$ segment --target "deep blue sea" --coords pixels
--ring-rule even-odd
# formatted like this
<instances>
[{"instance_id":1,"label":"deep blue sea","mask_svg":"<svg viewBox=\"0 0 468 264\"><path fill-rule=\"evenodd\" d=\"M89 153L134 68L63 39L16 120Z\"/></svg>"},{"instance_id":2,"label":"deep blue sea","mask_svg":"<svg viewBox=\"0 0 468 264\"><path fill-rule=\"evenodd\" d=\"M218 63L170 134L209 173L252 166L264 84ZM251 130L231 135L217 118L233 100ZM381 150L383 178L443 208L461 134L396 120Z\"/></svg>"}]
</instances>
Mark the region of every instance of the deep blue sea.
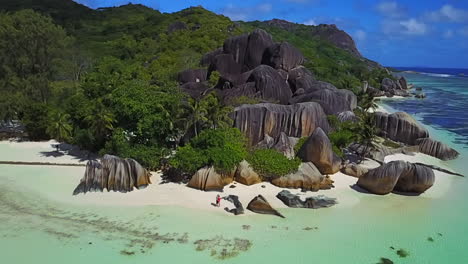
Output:
<instances>
[{"instance_id":1,"label":"deep blue sea","mask_svg":"<svg viewBox=\"0 0 468 264\"><path fill-rule=\"evenodd\" d=\"M422 88L422 91L417 91L413 88L413 92L421 92L425 93L427 97L423 99L412 98L403 100L399 99L391 100L386 100L385 104L399 111L404 111L414 115L423 123L439 129L444 129L457 134L454 143L462 145L468 149L468 69L452 69L430 68L414 68L396 67L397 69L407 71L413 71L419 73L399 73L397 74L405 76L409 83L414 84L415 88Z\"/></svg>"}]
</instances>

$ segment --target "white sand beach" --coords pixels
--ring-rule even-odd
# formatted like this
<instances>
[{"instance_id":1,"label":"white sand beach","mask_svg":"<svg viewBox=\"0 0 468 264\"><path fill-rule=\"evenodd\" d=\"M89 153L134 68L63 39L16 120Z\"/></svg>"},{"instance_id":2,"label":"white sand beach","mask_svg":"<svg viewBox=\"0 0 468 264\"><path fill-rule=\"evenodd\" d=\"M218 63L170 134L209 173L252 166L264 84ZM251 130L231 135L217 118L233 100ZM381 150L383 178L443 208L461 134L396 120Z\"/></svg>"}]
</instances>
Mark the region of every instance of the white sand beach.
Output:
<instances>
[{"instance_id":1,"label":"white sand beach","mask_svg":"<svg viewBox=\"0 0 468 264\"><path fill-rule=\"evenodd\" d=\"M150 205L175 206L195 209L208 210L225 214L230 214L224 211L224 207L233 208L231 203L223 200L220 208L212 206L217 193L223 197L229 195L237 195L244 207L256 196L260 194L264 196L274 208L287 208L276 196L283 189L266 182L248 186L234 182L225 187L223 192L205 192L187 187L185 184L175 183L163 183L160 172L152 172L151 184L146 188L128 193L104 192L81 194L72 197L72 188L59 194L47 194L48 197L64 203L83 205L126 206L143 206ZM59 155L52 156L43 154L55 151L53 147L54 141L42 142L25 142L3 141L0 144L0 161L11 161L57 163L69 163L82 164L87 161L83 157L71 156L65 151L60 151ZM317 192L303 192L299 189L288 189L294 194L298 194L303 198L311 196L322 195L338 199L338 204L332 208L352 207L358 205L361 199L374 195L357 191L351 187L357 182L357 178L352 177L339 172L331 176L335 187L329 190L321 190ZM451 179L455 177L435 170L436 184L419 197L434 198L442 196L449 190ZM402 160L432 164L443 167L441 161L420 153L413 155L407 155L399 154L388 156L385 161ZM65 173L62 177L70 177L67 186L77 186L84 173L85 167L79 167ZM363 165L371 168L377 166L376 162L368 161ZM246 209L246 215L254 214ZM393 193L386 196L393 196L398 195Z\"/></svg>"}]
</instances>

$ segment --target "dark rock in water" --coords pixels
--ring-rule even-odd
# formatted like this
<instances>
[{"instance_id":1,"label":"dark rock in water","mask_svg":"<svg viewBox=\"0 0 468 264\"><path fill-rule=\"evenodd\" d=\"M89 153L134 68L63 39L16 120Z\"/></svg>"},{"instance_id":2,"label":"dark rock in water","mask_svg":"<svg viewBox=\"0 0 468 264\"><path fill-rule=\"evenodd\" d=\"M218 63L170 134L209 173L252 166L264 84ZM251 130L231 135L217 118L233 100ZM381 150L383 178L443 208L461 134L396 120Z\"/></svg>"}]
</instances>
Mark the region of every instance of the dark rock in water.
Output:
<instances>
[{"instance_id":1,"label":"dark rock in water","mask_svg":"<svg viewBox=\"0 0 468 264\"><path fill-rule=\"evenodd\" d=\"M298 195L294 195L287 190L284 190L277 194L277 198L281 200L283 203L289 207L296 208L308 208L312 209L325 208L330 207L337 204L336 198L331 198L321 195L313 197L309 197L303 202Z\"/></svg>"},{"instance_id":2,"label":"dark rock in water","mask_svg":"<svg viewBox=\"0 0 468 264\"><path fill-rule=\"evenodd\" d=\"M391 114L376 112L375 117L376 126L380 129L380 136L386 137L395 141L413 145L417 145L417 139L429 137L429 132L410 115L404 112L399 112Z\"/></svg>"},{"instance_id":3,"label":"dark rock in water","mask_svg":"<svg viewBox=\"0 0 468 264\"><path fill-rule=\"evenodd\" d=\"M422 88L420 87L416 87L416 91L422 91Z\"/></svg>"},{"instance_id":4,"label":"dark rock in water","mask_svg":"<svg viewBox=\"0 0 468 264\"><path fill-rule=\"evenodd\" d=\"M292 105L263 104L249 105L243 105L236 108L233 115L234 121L234 126L238 128L249 140L249 145L252 146L263 140L265 135L269 135L276 140L283 131L289 137L295 137L299 138L311 135L317 127L321 127L324 131L329 132L329 125L325 114L321 106L317 103L310 102Z\"/></svg>"},{"instance_id":5,"label":"dark rock in water","mask_svg":"<svg viewBox=\"0 0 468 264\"><path fill-rule=\"evenodd\" d=\"M308 69L303 66L299 66L292 69L288 72L288 77L287 79L290 85L292 91L296 93L298 89L306 89L313 86L316 81L313 75Z\"/></svg>"},{"instance_id":6,"label":"dark rock in water","mask_svg":"<svg viewBox=\"0 0 468 264\"><path fill-rule=\"evenodd\" d=\"M407 90L408 88L407 82L406 78L402 76L402 77L399 78L398 81L402 89Z\"/></svg>"},{"instance_id":7,"label":"dark rock in water","mask_svg":"<svg viewBox=\"0 0 468 264\"><path fill-rule=\"evenodd\" d=\"M395 190L398 191L407 192L422 193L431 187L434 183L435 179L434 173L431 168L403 161L392 161L370 171L359 178L357 185L373 193L382 195L387 194Z\"/></svg>"},{"instance_id":8,"label":"dark rock in water","mask_svg":"<svg viewBox=\"0 0 468 264\"><path fill-rule=\"evenodd\" d=\"M248 209L256 213L263 214L269 214L278 216L284 218L284 216L276 210L272 208L270 204L268 202L262 195L258 195L250 201L247 207L247 209Z\"/></svg>"},{"instance_id":9,"label":"dark rock in water","mask_svg":"<svg viewBox=\"0 0 468 264\"><path fill-rule=\"evenodd\" d=\"M129 192L134 190L134 188L140 189L145 187L151 183L150 178L151 174L137 162L132 159L122 159L118 157L110 155L105 155L101 160L97 161L92 160L87 163L84 177L81 180L78 186L74 190L73 195L95 191L103 191L105 188L108 191Z\"/></svg>"},{"instance_id":10,"label":"dark rock in water","mask_svg":"<svg viewBox=\"0 0 468 264\"><path fill-rule=\"evenodd\" d=\"M307 190L317 191L321 189L321 185L325 178L316 167L313 163L309 162L305 163L302 163L299 168L297 172L292 173L276 178L272 180L272 184L279 187L286 188L301 188Z\"/></svg>"},{"instance_id":11,"label":"dark rock in water","mask_svg":"<svg viewBox=\"0 0 468 264\"><path fill-rule=\"evenodd\" d=\"M239 200L239 197L235 195L230 195L224 198L224 199L234 204L235 208L227 211L231 213L232 213L235 215L245 214L244 213L244 209L242 204Z\"/></svg>"},{"instance_id":12,"label":"dark rock in water","mask_svg":"<svg viewBox=\"0 0 468 264\"><path fill-rule=\"evenodd\" d=\"M254 82L256 89L259 93L261 98L265 100L282 104L287 104L292 96L292 92L289 86L277 71L269 66L265 65L260 65L252 71L252 73L247 81L250 82Z\"/></svg>"},{"instance_id":13,"label":"dark rock in water","mask_svg":"<svg viewBox=\"0 0 468 264\"><path fill-rule=\"evenodd\" d=\"M246 68L253 69L260 65L262 61L263 55L266 49L274 44L271 35L265 31L261 29L256 29L249 35L248 40L247 51L246 51L244 63Z\"/></svg>"},{"instance_id":14,"label":"dark rock in water","mask_svg":"<svg viewBox=\"0 0 468 264\"><path fill-rule=\"evenodd\" d=\"M177 77L179 83L183 84L191 82L202 82L206 81L207 75L207 70L205 69L191 69L180 72L178 75L178 79Z\"/></svg>"},{"instance_id":15,"label":"dark rock in water","mask_svg":"<svg viewBox=\"0 0 468 264\"><path fill-rule=\"evenodd\" d=\"M235 180L240 183L247 185L250 185L262 182L262 180L260 176L256 173L247 161L243 160L238 166L235 175Z\"/></svg>"},{"instance_id":16,"label":"dark rock in water","mask_svg":"<svg viewBox=\"0 0 468 264\"><path fill-rule=\"evenodd\" d=\"M417 143L419 146L419 151L422 153L438 158L442 160L449 160L456 159L459 155L459 153L445 144L441 142L434 140L430 138L425 138L423 139L419 139L418 138Z\"/></svg>"},{"instance_id":17,"label":"dark rock in water","mask_svg":"<svg viewBox=\"0 0 468 264\"><path fill-rule=\"evenodd\" d=\"M176 31L183 30L187 29L187 25L183 22L179 21L176 21L168 26L167 31L168 33L172 33Z\"/></svg>"},{"instance_id":18,"label":"dark rock in water","mask_svg":"<svg viewBox=\"0 0 468 264\"><path fill-rule=\"evenodd\" d=\"M323 174L334 174L340 170L341 161L332 150L332 145L330 141L325 133L321 128L317 128L314 132L306 141L300 149L296 155L305 162L312 162L319 170Z\"/></svg>"},{"instance_id":19,"label":"dark rock in water","mask_svg":"<svg viewBox=\"0 0 468 264\"><path fill-rule=\"evenodd\" d=\"M233 181L232 175L224 175L220 174L215 171L214 167L206 167L197 171L192 177L188 183L187 186L192 188L201 190L206 191L222 191L224 187Z\"/></svg>"},{"instance_id":20,"label":"dark rock in water","mask_svg":"<svg viewBox=\"0 0 468 264\"><path fill-rule=\"evenodd\" d=\"M417 98L421 99L426 98L426 94L424 93L419 93L415 95L415 98Z\"/></svg>"},{"instance_id":21,"label":"dark rock in water","mask_svg":"<svg viewBox=\"0 0 468 264\"><path fill-rule=\"evenodd\" d=\"M283 43L278 43L274 44L267 49L263 55L262 63L270 66L276 69L282 69L288 71L298 66L303 64L304 58L300 51L296 48L290 44L286 42L281 42Z\"/></svg>"},{"instance_id":22,"label":"dark rock in water","mask_svg":"<svg viewBox=\"0 0 468 264\"><path fill-rule=\"evenodd\" d=\"M221 54L223 53L223 49L221 48L219 48L215 50L207 53L204 55L203 55L201 60L200 63L203 66L208 66L214 63L215 61L216 56Z\"/></svg>"}]
</instances>

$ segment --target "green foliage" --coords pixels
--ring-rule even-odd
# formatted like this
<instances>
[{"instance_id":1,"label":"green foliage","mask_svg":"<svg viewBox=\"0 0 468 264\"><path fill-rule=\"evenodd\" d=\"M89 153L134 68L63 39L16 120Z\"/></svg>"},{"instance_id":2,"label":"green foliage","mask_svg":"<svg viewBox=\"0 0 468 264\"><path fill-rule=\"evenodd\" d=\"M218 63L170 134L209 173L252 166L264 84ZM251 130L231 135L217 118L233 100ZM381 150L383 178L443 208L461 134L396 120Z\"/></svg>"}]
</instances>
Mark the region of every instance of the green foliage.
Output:
<instances>
[{"instance_id":1,"label":"green foliage","mask_svg":"<svg viewBox=\"0 0 468 264\"><path fill-rule=\"evenodd\" d=\"M327 118L332 130L328 135L329 138L332 145L332 150L333 148L334 153L341 157L344 157L343 149L347 147L352 143L353 143L356 138L356 129L358 125L352 122L347 121L343 122L339 121L335 115L328 115Z\"/></svg>"},{"instance_id":2,"label":"green foliage","mask_svg":"<svg viewBox=\"0 0 468 264\"><path fill-rule=\"evenodd\" d=\"M235 107L238 106L245 104L257 104L261 102L258 98L251 97L247 96L238 96L240 97L236 97L230 100L229 105L231 105Z\"/></svg>"},{"instance_id":3,"label":"green foliage","mask_svg":"<svg viewBox=\"0 0 468 264\"><path fill-rule=\"evenodd\" d=\"M297 171L301 163L301 160L297 158L291 160L278 151L271 149L259 149L252 152L247 158L247 160L257 173L258 172L263 178L273 178L282 176Z\"/></svg>"},{"instance_id":4,"label":"green foliage","mask_svg":"<svg viewBox=\"0 0 468 264\"><path fill-rule=\"evenodd\" d=\"M192 174L201 167L206 166L214 166L216 170L222 173L225 172L230 172L247 156L246 139L238 129L234 128L228 128L226 129L209 129L202 131L199 136L195 138L187 145L183 147L179 147L174 157L171 159L170 164L174 167L186 173Z\"/></svg>"},{"instance_id":5,"label":"green foliage","mask_svg":"<svg viewBox=\"0 0 468 264\"><path fill-rule=\"evenodd\" d=\"M359 122L356 126L354 131L355 135L355 141L363 146L363 150L359 154L362 160L371 150L375 149L375 140L377 136L377 129L375 126L375 114L358 108L354 111L359 120Z\"/></svg>"},{"instance_id":6,"label":"green foliage","mask_svg":"<svg viewBox=\"0 0 468 264\"><path fill-rule=\"evenodd\" d=\"M208 82L210 86L211 87L215 87L217 84L221 75L220 74L218 71L215 71L211 72Z\"/></svg>"},{"instance_id":7,"label":"green foliage","mask_svg":"<svg viewBox=\"0 0 468 264\"><path fill-rule=\"evenodd\" d=\"M72 129L72 127L69 120L70 116L70 115L57 110L53 111L52 110L49 114L47 127L46 132L50 137L55 139L60 142L69 140L71 135Z\"/></svg>"},{"instance_id":8,"label":"green foliage","mask_svg":"<svg viewBox=\"0 0 468 264\"><path fill-rule=\"evenodd\" d=\"M382 143L385 146L392 148L397 148L401 147L401 145L391 140L385 138Z\"/></svg>"},{"instance_id":9,"label":"green foliage","mask_svg":"<svg viewBox=\"0 0 468 264\"><path fill-rule=\"evenodd\" d=\"M24 126L28 135L31 140L42 140L49 139L49 135L46 131L49 125L49 120L48 118L50 110L50 107L43 103L36 103L32 102L24 106L22 119L21 119Z\"/></svg>"},{"instance_id":10,"label":"green foliage","mask_svg":"<svg viewBox=\"0 0 468 264\"><path fill-rule=\"evenodd\" d=\"M294 147L294 152L296 153L300 152L299 151L305 143L307 141L308 137L301 137L298 141L296 145Z\"/></svg>"}]
</instances>

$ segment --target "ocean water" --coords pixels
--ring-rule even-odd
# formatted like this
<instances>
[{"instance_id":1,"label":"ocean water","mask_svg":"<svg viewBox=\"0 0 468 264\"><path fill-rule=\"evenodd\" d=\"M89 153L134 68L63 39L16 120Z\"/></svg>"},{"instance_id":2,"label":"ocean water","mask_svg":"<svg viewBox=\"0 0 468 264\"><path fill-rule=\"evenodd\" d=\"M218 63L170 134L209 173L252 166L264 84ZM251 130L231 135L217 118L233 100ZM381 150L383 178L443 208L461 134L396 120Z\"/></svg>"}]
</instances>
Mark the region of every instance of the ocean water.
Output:
<instances>
[{"instance_id":1,"label":"ocean water","mask_svg":"<svg viewBox=\"0 0 468 264\"><path fill-rule=\"evenodd\" d=\"M447 175L451 183L449 191L440 197L433 198L392 194L381 196L359 193L350 188L346 190L359 198L360 202L353 206L315 210L301 209L282 209L285 219L267 215L227 216L219 213L169 206L110 206L86 205L70 202L71 192L82 175L84 168L74 167L45 167L0 165L0 254L3 263L184 263L370 263L378 263L383 256L397 263L468 263L468 179ZM465 146L463 130L454 130L444 123L430 123L431 106L423 105L414 110L418 119L427 126L432 136L447 143L461 152L459 159L438 164L467 174L468 150ZM428 95L428 103L437 90L427 83L439 82L433 79L422 81L415 75L408 75L409 81L421 86ZM409 109L414 102L390 100L385 102L385 106L392 110ZM410 254L403 258L395 252L402 248ZM439 108L447 108L453 98L448 97ZM453 87L447 78L446 92L452 92Z\"/></svg>"}]
</instances>

